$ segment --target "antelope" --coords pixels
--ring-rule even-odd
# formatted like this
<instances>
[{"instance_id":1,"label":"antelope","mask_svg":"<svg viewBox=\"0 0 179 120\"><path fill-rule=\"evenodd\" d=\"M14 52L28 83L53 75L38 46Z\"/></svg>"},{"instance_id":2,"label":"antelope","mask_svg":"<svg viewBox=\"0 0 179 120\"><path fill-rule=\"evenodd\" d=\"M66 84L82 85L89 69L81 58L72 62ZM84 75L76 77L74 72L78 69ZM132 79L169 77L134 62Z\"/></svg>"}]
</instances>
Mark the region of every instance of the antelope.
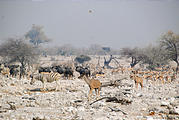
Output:
<instances>
[{"instance_id":1,"label":"antelope","mask_svg":"<svg viewBox=\"0 0 179 120\"><path fill-rule=\"evenodd\" d=\"M84 75L82 78L83 78L88 85L90 89L88 96L88 101L92 100L91 99L90 97L91 97L93 89L95 89L95 92L97 96L96 100L99 96L100 95L101 83L99 80L94 79L90 79Z\"/></svg>"},{"instance_id":2,"label":"antelope","mask_svg":"<svg viewBox=\"0 0 179 120\"><path fill-rule=\"evenodd\" d=\"M156 80L159 79L162 83L163 85L165 83L163 74L161 73L157 73L159 74L156 74L155 78Z\"/></svg>"},{"instance_id":3,"label":"antelope","mask_svg":"<svg viewBox=\"0 0 179 120\"><path fill-rule=\"evenodd\" d=\"M113 69L111 73L114 74L115 73L119 73L121 71L122 74L124 74L125 70L125 68L121 66L122 67L119 67L115 69Z\"/></svg>"},{"instance_id":4,"label":"antelope","mask_svg":"<svg viewBox=\"0 0 179 120\"><path fill-rule=\"evenodd\" d=\"M153 81L153 76L151 75L145 75L144 73L143 78L146 79L148 81L149 80Z\"/></svg>"},{"instance_id":5,"label":"antelope","mask_svg":"<svg viewBox=\"0 0 179 120\"><path fill-rule=\"evenodd\" d=\"M136 88L138 88L138 84L140 84L141 88L143 88L143 79L135 74L131 75L130 74L130 78L134 80L135 82Z\"/></svg>"},{"instance_id":6,"label":"antelope","mask_svg":"<svg viewBox=\"0 0 179 120\"><path fill-rule=\"evenodd\" d=\"M105 73L101 71L94 71L91 76L94 76L96 78L97 77L101 77L99 76L104 77L104 75Z\"/></svg>"}]
</instances>

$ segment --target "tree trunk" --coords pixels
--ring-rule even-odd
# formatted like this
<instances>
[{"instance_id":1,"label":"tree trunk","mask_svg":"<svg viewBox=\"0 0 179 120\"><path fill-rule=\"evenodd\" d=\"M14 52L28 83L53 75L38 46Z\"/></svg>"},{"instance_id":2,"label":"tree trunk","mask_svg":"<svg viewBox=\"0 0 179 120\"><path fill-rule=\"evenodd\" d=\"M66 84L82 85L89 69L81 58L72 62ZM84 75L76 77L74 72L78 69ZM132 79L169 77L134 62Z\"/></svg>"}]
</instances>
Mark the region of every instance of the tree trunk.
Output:
<instances>
[{"instance_id":1,"label":"tree trunk","mask_svg":"<svg viewBox=\"0 0 179 120\"><path fill-rule=\"evenodd\" d=\"M132 60L130 65L132 69L137 63L136 60L136 58L132 57Z\"/></svg>"},{"instance_id":2,"label":"tree trunk","mask_svg":"<svg viewBox=\"0 0 179 120\"><path fill-rule=\"evenodd\" d=\"M178 72L179 62L177 61L176 60L177 65L176 70L176 75Z\"/></svg>"},{"instance_id":3,"label":"tree trunk","mask_svg":"<svg viewBox=\"0 0 179 120\"><path fill-rule=\"evenodd\" d=\"M21 61L20 72L20 79L21 79L23 75L24 78L25 72L25 65L24 61Z\"/></svg>"},{"instance_id":4,"label":"tree trunk","mask_svg":"<svg viewBox=\"0 0 179 120\"><path fill-rule=\"evenodd\" d=\"M98 66L100 68L101 67L100 64L100 55L98 58L98 62L96 68L97 70Z\"/></svg>"},{"instance_id":5,"label":"tree trunk","mask_svg":"<svg viewBox=\"0 0 179 120\"><path fill-rule=\"evenodd\" d=\"M127 77L123 77L125 78L118 79L113 81L102 83L101 87L105 87L112 86L117 87L121 85L121 81L125 79L127 79Z\"/></svg>"},{"instance_id":6,"label":"tree trunk","mask_svg":"<svg viewBox=\"0 0 179 120\"><path fill-rule=\"evenodd\" d=\"M115 59L111 56L113 55L110 55L110 59L108 60L106 60L105 56L104 59L104 69L106 67L107 68L111 68L109 69L113 68L109 65L112 59Z\"/></svg>"}]
</instances>

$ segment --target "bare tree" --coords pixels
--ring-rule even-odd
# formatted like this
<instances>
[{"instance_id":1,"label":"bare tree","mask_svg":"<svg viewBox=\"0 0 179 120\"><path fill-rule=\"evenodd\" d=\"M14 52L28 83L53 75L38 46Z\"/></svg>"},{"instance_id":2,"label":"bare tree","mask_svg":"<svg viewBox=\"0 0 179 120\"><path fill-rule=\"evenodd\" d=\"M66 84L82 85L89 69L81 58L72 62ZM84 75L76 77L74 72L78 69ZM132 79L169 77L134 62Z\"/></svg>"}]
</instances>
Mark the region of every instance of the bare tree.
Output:
<instances>
[{"instance_id":1,"label":"bare tree","mask_svg":"<svg viewBox=\"0 0 179 120\"><path fill-rule=\"evenodd\" d=\"M26 65L28 65L34 63L35 60L36 62L37 56L37 55L34 47L31 45L25 42L25 40L20 38L16 39L15 38L11 38L7 40L8 41L0 45L0 56L3 56L1 57L6 58L6 62L8 63L15 62L19 62L21 65L21 69L25 70Z\"/></svg>"},{"instance_id":2,"label":"bare tree","mask_svg":"<svg viewBox=\"0 0 179 120\"><path fill-rule=\"evenodd\" d=\"M178 59L179 51L179 35L174 34L172 31L168 31L166 34L162 35L160 42L162 47L167 51L167 54L168 58L175 62L176 62L177 66L176 71L178 71L179 63Z\"/></svg>"},{"instance_id":3,"label":"bare tree","mask_svg":"<svg viewBox=\"0 0 179 120\"><path fill-rule=\"evenodd\" d=\"M112 67L109 65L110 63L114 58L111 54L110 57L107 61L106 57L104 57L104 64L103 68L107 68L111 69Z\"/></svg>"},{"instance_id":4,"label":"bare tree","mask_svg":"<svg viewBox=\"0 0 179 120\"><path fill-rule=\"evenodd\" d=\"M28 41L34 45L34 46L38 47L39 45L39 44L51 41L51 39L47 38L47 37L43 31L43 27L42 26L34 25L33 23L31 30L26 33L25 36L25 37L31 39Z\"/></svg>"},{"instance_id":5,"label":"bare tree","mask_svg":"<svg viewBox=\"0 0 179 120\"><path fill-rule=\"evenodd\" d=\"M124 56L128 57L126 58L131 58L132 59L130 65L132 67L133 67L141 61L145 56L141 51L141 50L138 49L140 48L132 48L134 49L128 48L123 48L121 51L121 55Z\"/></svg>"}]
</instances>

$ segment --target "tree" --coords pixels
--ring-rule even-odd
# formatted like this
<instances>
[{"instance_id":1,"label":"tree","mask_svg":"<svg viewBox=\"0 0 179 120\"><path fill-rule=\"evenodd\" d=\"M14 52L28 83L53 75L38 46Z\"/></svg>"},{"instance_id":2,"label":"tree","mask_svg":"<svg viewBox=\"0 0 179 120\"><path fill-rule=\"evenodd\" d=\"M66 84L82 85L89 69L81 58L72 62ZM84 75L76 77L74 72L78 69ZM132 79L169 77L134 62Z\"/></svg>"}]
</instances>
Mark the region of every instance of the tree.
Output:
<instances>
[{"instance_id":1,"label":"tree","mask_svg":"<svg viewBox=\"0 0 179 120\"><path fill-rule=\"evenodd\" d=\"M132 48L134 49L128 48L123 48L121 51L121 55L124 56L128 57L126 58L131 58L132 59L130 64L131 68L132 68L142 60L145 56L141 51L141 50L138 49L140 48Z\"/></svg>"},{"instance_id":2,"label":"tree","mask_svg":"<svg viewBox=\"0 0 179 120\"><path fill-rule=\"evenodd\" d=\"M172 31L169 31L163 35L162 36L160 42L160 43L162 47L163 48L167 51L166 56L167 54L167 58L175 62L176 62L177 65L176 70L177 71L178 71L179 63L178 59L179 51L179 35L174 34Z\"/></svg>"},{"instance_id":3,"label":"tree","mask_svg":"<svg viewBox=\"0 0 179 120\"><path fill-rule=\"evenodd\" d=\"M39 45L39 44L51 41L51 39L47 38L47 37L43 31L43 27L42 26L34 25L33 23L31 30L26 33L25 36L26 38L31 39L28 41L34 45L34 46L38 47Z\"/></svg>"},{"instance_id":4,"label":"tree","mask_svg":"<svg viewBox=\"0 0 179 120\"><path fill-rule=\"evenodd\" d=\"M75 53L75 49L72 45L68 44L66 44L58 48L57 52L58 56L59 54L63 56L68 56L76 54Z\"/></svg>"},{"instance_id":5,"label":"tree","mask_svg":"<svg viewBox=\"0 0 179 120\"><path fill-rule=\"evenodd\" d=\"M79 55L81 56L77 56L75 59L75 61L82 64L87 61L90 61L92 59L88 56L84 55Z\"/></svg>"},{"instance_id":6,"label":"tree","mask_svg":"<svg viewBox=\"0 0 179 120\"><path fill-rule=\"evenodd\" d=\"M107 53L109 53L111 51L110 47L102 47L103 50Z\"/></svg>"},{"instance_id":7,"label":"tree","mask_svg":"<svg viewBox=\"0 0 179 120\"><path fill-rule=\"evenodd\" d=\"M168 58L166 56L166 51L163 49L162 49L160 45L152 46L151 45L145 48L143 48L143 53L145 56L144 58L143 56L142 63L144 64L148 64L148 68L152 70L153 70L157 67L161 67L167 64L168 62Z\"/></svg>"},{"instance_id":8,"label":"tree","mask_svg":"<svg viewBox=\"0 0 179 120\"><path fill-rule=\"evenodd\" d=\"M25 40L20 38L14 39L16 38L11 38L7 40L8 41L0 45L0 56L2 56L5 60L6 63L19 62L21 64L21 68L24 69L25 69L26 65L28 65L34 63L36 60L38 55L36 53L36 49L31 45L25 42Z\"/></svg>"},{"instance_id":9,"label":"tree","mask_svg":"<svg viewBox=\"0 0 179 120\"><path fill-rule=\"evenodd\" d=\"M92 44L91 46L90 44L89 50L89 54L94 55L105 55L104 50L103 50L101 45L96 44Z\"/></svg>"},{"instance_id":10,"label":"tree","mask_svg":"<svg viewBox=\"0 0 179 120\"><path fill-rule=\"evenodd\" d=\"M109 65L110 63L113 59L117 61L115 58L116 57L113 57L111 53L109 52L111 52L111 48L109 47L102 47L102 49L105 55L110 55L110 58L107 60L104 56L104 64L103 68L107 68L111 69L112 67Z\"/></svg>"},{"instance_id":11,"label":"tree","mask_svg":"<svg viewBox=\"0 0 179 120\"><path fill-rule=\"evenodd\" d=\"M111 69L112 67L109 65L110 63L114 58L111 54L110 57L108 60L104 57L104 64L103 68L107 68Z\"/></svg>"}]
</instances>

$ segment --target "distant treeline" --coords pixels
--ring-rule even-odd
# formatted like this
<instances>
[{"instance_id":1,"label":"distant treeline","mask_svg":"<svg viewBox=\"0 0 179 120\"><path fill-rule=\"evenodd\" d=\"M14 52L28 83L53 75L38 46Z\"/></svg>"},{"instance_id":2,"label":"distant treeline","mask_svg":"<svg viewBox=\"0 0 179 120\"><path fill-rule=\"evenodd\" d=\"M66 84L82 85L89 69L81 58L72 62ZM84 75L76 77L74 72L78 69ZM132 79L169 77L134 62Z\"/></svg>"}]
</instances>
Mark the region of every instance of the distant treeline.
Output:
<instances>
[{"instance_id":1,"label":"distant treeline","mask_svg":"<svg viewBox=\"0 0 179 120\"><path fill-rule=\"evenodd\" d=\"M81 54L86 55L107 55L111 54L114 55L118 55L120 54L120 50L111 49L110 47L104 47L96 44L94 45L89 46L91 47L85 48L78 48L74 47L71 45L63 45L58 47L48 48L49 49L45 48L42 48L42 50L43 50L45 54L50 55L60 55L64 56L77 55L83 55Z\"/></svg>"}]
</instances>

